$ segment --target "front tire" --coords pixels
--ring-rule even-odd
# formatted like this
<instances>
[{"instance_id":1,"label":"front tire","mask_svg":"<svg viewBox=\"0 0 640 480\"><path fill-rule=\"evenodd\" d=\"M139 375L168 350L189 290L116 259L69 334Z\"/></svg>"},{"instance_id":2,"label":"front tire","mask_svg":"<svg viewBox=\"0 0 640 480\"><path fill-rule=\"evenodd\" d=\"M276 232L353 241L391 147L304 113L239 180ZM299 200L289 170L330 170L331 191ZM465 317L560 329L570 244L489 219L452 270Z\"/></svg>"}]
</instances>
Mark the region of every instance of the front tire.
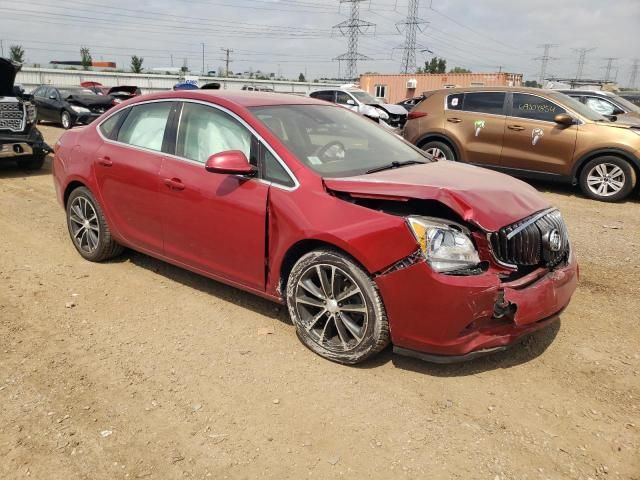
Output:
<instances>
[{"instance_id":1,"label":"front tire","mask_svg":"<svg viewBox=\"0 0 640 480\"><path fill-rule=\"evenodd\" d=\"M621 158L613 156L602 156L589 161L582 170L579 181L581 189L586 196L593 199L608 202L615 202L623 199L629 195L635 187L636 181L636 173L632 166L625 160Z\"/></svg>"},{"instance_id":2,"label":"front tire","mask_svg":"<svg viewBox=\"0 0 640 480\"><path fill-rule=\"evenodd\" d=\"M457 161L455 153L452 148L448 145L440 141L430 141L421 146L420 148L427 153L439 161Z\"/></svg>"},{"instance_id":3,"label":"front tire","mask_svg":"<svg viewBox=\"0 0 640 480\"><path fill-rule=\"evenodd\" d=\"M41 154L39 155L35 155L25 158L17 160L17 163L20 168L27 170L38 170L42 168L45 160L46 155Z\"/></svg>"},{"instance_id":4,"label":"front tire","mask_svg":"<svg viewBox=\"0 0 640 480\"><path fill-rule=\"evenodd\" d=\"M65 110L64 109L61 113L60 119L62 127L67 130L72 128L74 124L73 120L70 114L70 113Z\"/></svg>"},{"instance_id":5,"label":"front tire","mask_svg":"<svg viewBox=\"0 0 640 480\"><path fill-rule=\"evenodd\" d=\"M93 262L101 262L116 257L123 251L123 247L114 240L102 211L94 197L86 187L79 187L70 194L66 207L68 230L75 247L82 257Z\"/></svg>"},{"instance_id":6,"label":"front tire","mask_svg":"<svg viewBox=\"0 0 640 480\"><path fill-rule=\"evenodd\" d=\"M384 349L389 344L389 326L384 306L376 285L366 272L359 265L346 255L333 250L323 249L313 251L300 258L291 271L287 284L286 298L290 316L296 328L298 336L305 346L324 358L343 364L355 364L363 361Z\"/></svg>"}]
</instances>

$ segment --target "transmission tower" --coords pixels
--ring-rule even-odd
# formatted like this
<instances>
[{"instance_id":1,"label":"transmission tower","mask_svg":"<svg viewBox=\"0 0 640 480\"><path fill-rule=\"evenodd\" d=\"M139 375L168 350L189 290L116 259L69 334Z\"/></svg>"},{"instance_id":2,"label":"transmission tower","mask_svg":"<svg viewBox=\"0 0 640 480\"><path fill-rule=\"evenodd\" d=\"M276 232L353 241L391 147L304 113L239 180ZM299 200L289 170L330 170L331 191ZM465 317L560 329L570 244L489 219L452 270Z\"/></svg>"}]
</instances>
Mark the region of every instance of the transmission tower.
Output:
<instances>
[{"instance_id":1,"label":"transmission tower","mask_svg":"<svg viewBox=\"0 0 640 480\"><path fill-rule=\"evenodd\" d=\"M345 61L347 65L345 73L345 78L350 79L356 79L358 75L357 64L357 60L369 60L370 58L358 52L358 38L360 34L366 34L368 30L375 27L375 24L366 21L360 20L360 3L366 0L339 0L340 4L350 4L350 18L332 27L338 30L342 36L348 37L348 51L334 58L340 62Z\"/></svg>"},{"instance_id":2,"label":"transmission tower","mask_svg":"<svg viewBox=\"0 0 640 480\"><path fill-rule=\"evenodd\" d=\"M578 65L575 79L581 79L583 74L584 66L585 66L587 53L595 50L595 48L581 48L577 49L572 49L579 54Z\"/></svg>"},{"instance_id":3,"label":"transmission tower","mask_svg":"<svg viewBox=\"0 0 640 480\"><path fill-rule=\"evenodd\" d=\"M639 59L635 58L633 62L631 69L631 73L629 85L630 88L636 88L636 83L639 67L640 69L640 63Z\"/></svg>"},{"instance_id":4,"label":"transmission tower","mask_svg":"<svg viewBox=\"0 0 640 480\"><path fill-rule=\"evenodd\" d=\"M611 73L614 61L618 60L618 58L616 57L607 57L603 60L607 60L606 71L604 81L607 82L611 79Z\"/></svg>"},{"instance_id":5,"label":"transmission tower","mask_svg":"<svg viewBox=\"0 0 640 480\"><path fill-rule=\"evenodd\" d=\"M557 47L557 44L552 44L548 43L537 46L539 48L543 48L543 56L534 58L534 60L541 60L541 65L539 79L539 84L543 85L546 78L547 72L547 68L550 61L558 58L552 57L549 55L552 48Z\"/></svg>"},{"instance_id":6,"label":"transmission tower","mask_svg":"<svg viewBox=\"0 0 640 480\"><path fill-rule=\"evenodd\" d=\"M416 69L416 35L417 31L423 31L425 26L429 23L417 17L420 0L409 0L407 16L404 21L396 23L396 27L401 34L404 29L405 35L405 39L404 44L399 48L403 50L401 69L401 73L415 73Z\"/></svg>"},{"instance_id":7,"label":"transmission tower","mask_svg":"<svg viewBox=\"0 0 640 480\"><path fill-rule=\"evenodd\" d=\"M230 54L233 53L233 50L228 48L221 48L221 51L225 53L225 70L224 75L225 77L229 77L229 64L233 62L230 58Z\"/></svg>"}]
</instances>

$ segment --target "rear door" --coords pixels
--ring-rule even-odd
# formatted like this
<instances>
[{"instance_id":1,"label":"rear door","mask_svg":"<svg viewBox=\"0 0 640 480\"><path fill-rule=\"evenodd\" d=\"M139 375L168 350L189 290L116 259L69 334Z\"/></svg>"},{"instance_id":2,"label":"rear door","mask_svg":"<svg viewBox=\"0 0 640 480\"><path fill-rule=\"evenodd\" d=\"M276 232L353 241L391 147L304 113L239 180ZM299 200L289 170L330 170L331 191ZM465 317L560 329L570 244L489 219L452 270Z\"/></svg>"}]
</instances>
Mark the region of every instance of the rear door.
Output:
<instances>
[{"instance_id":1,"label":"rear door","mask_svg":"<svg viewBox=\"0 0 640 480\"><path fill-rule=\"evenodd\" d=\"M449 136L455 140L461 147L461 155L463 161L480 165L499 165L504 133L505 117L504 113L506 92L468 92L448 95L446 99L445 114L445 128Z\"/></svg>"},{"instance_id":2,"label":"rear door","mask_svg":"<svg viewBox=\"0 0 640 480\"><path fill-rule=\"evenodd\" d=\"M139 104L124 110L106 120L99 127L100 133L106 140L96 153L95 173L103 205L115 227L130 245L150 253L163 254L162 212L159 197L160 185L159 174L164 154L168 147L165 135L170 114L178 103L170 101L162 101ZM113 118L119 115L126 115L126 118ZM123 122L118 126L118 119Z\"/></svg>"},{"instance_id":3,"label":"rear door","mask_svg":"<svg viewBox=\"0 0 640 480\"><path fill-rule=\"evenodd\" d=\"M58 101L59 95L56 89L47 86L43 91L37 102L38 110L41 119L52 121L59 121L60 119L58 113Z\"/></svg>"},{"instance_id":4,"label":"rear door","mask_svg":"<svg viewBox=\"0 0 640 480\"><path fill-rule=\"evenodd\" d=\"M191 268L260 290L264 290L266 270L265 260L267 200L270 184L259 179L236 175L211 173L205 170L205 161L213 154L231 150L241 150L257 167L260 148L256 137L238 117L223 109L195 102L184 102L180 116L175 145L175 154L166 158L160 171L161 187L161 199L158 208L162 215L165 255Z\"/></svg>"},{"instance_id":5,"label":"rear door","mask_svg":"<svg viewBox=\"0 0 640 480\"><path fill-rule=\"evenodd\" d=\"M510 114L507 119L503 146L501 163L503 167L527 171L557 174L566 174L568 167L572 162L577 137L578 125L565 126L555 123L554 116L568 112L562 106L546 98L537 95L526 93L513 93L510 109Z\"/></svg>"}]
</instances>

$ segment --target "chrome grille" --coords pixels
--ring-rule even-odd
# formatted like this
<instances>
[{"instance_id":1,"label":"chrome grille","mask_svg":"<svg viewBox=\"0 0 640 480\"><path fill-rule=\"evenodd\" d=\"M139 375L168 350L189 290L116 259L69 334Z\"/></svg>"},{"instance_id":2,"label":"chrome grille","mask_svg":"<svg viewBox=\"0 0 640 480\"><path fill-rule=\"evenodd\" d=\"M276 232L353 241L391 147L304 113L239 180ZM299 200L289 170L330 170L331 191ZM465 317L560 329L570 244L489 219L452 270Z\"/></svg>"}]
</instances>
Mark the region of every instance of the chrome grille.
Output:
<instances>
[{"instance_id":1,"label":"chrome grille","mask_svg":"<svg viewBox=\"0 0 640 480\"><path fill-rule=\"evenodd\" d=\"M559 210L550 210L527 218L501 229L497 232L490 234L490 241L494 255L501 263L518 266L541 266L554 267L567 259L570 247L568 232Z\"/></svg>"},{"instance_id":2,"label":"chrome grille","mask_svg":"<svg viewBox=\"0 0 640 480\"><path fill-rule=\"evenodd\" d=\"M24 122L24 110L22 104L15 102L0 102L0 130L22 131Z\"/></svg>"}]
</instances>

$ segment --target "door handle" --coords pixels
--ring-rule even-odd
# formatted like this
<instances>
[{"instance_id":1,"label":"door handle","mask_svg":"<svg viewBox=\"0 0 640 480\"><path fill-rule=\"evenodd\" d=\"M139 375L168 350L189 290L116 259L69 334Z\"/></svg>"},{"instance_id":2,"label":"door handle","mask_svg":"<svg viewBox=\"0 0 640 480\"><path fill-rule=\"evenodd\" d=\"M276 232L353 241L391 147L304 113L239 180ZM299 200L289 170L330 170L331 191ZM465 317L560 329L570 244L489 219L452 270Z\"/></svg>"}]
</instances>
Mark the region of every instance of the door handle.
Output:
<instances>
[{"instance_id":1,"label":"door handle","mask_svg":"<svg viewBox=\"0 0 640 480\"><path fill-rule=\"evenodd\" d=\"M181 180L177 178L165 178L164 180L164 184L169 188L173 190L177 190L180 191L185 189L185 187Z\"/></svg>"},{"instance_id":2,"label":"door handle","mask_svg":"<svg viewBox=\"0 0 640 480\"><path fill-rule=\"evenodd\" d=\"M102 166L109 167L110 167L114 164L113 163L110 158L111 157L106 156L104 157L99 157L98 160L98 164Z\"/></svg>"},{"instance_id":3,"label":"door handle","mask_svg":"<svg viewBox=\"0 0 640 480\"><path fill-rule=\"evenodd\" d=\"M447 118L447 121L451 123L461 123L462 121L461 119L457 118L453 117L455 118Z\"/></svg>"},{"instance_id":4,"label":"door handle","mask_svg":"<svg viewBox=\"0 0 640 480\"><path fill-rule=\"evenodd\" d=\"M526 128L518 125L508 125L507 128L514 131L522 131Z\"/></svg>"}]
</instances>

